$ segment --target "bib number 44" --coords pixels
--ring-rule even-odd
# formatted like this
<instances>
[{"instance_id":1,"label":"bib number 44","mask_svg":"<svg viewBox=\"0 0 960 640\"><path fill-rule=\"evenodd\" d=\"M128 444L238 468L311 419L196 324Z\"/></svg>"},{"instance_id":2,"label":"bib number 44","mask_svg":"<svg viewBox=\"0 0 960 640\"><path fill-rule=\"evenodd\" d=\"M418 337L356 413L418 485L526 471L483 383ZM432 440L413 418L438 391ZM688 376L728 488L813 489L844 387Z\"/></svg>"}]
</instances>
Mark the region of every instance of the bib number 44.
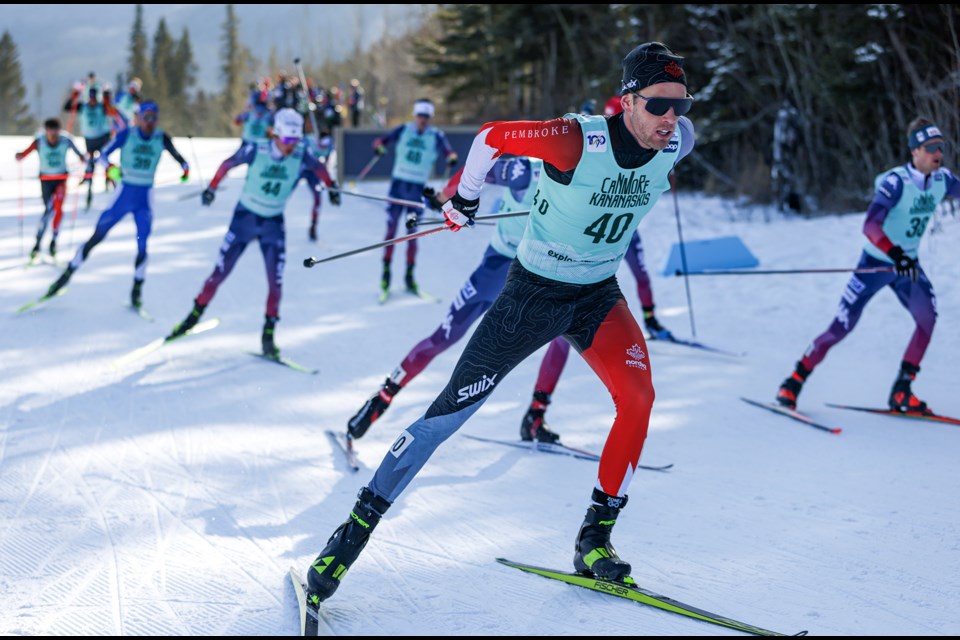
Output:
<instances>
[{"instance_id":1,"label":"bib number 44","mask_svg":"<svg viewBox=\"0 0 960 640\"><path fill-rule=\"evenodd\" d=\"M281 184L279 181L275 182L268 181L263 183L263 185L261 188L265 195L271 195L275 196L279 194L281 188Z\"/></svg>"}]
</instances>

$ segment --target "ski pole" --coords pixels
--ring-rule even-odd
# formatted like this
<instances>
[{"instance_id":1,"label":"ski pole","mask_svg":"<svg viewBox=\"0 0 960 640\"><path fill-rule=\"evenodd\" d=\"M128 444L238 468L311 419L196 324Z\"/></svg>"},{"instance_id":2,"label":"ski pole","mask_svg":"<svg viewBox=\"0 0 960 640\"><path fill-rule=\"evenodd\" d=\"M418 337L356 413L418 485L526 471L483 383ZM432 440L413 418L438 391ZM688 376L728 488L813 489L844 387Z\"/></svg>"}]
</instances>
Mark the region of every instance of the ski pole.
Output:
<instances>
[{"instance_id":1,"label":"ski pole","mask_svg":"<svg viewBox=\"0 0 960 640\"><path fill-rule=\"evenodd\" d=\"M425 208L426 204L422 202L408 200L390 197L375 196L341 189L330 189L328 190L338 192L344 195L348 195L363 198L416 208Z\"/></svg>"},{"instance_id":2,"label":"ski pole","mask_svg":"<svg viewBox=\"0 0 960 640\"><path fill-rule=\"evenodd\" d=\"M678 269L675 272L674 276L699 275L709 276L718 275L758 275L781 274L803 274L826 273L882 273L895 271L893 267L875 267L873 268L833 268L811 269L755 270L707 270L700 272L693 272L685 273Z\"/></svg>"},{"instance_id":3,"label":"ski pole","mask_svg":"<svg viewBox=\"0 0 960 640\"><path fill-rule=\"evenodd\" d=\"M356 179L350 181L351 186L355 187L357 182L363 180L373 167L377 163L381 156L375 154L367 164L361 171L358 175Z\"/></svg>"},{"instance_id":4,"label":"ski pole","mask_svg":"<svg viewBox=\"0 0 960 640\"><path fill-rule=\"evenodd\" d=\"M446 230L448 227L442 226L437 228L427 230L392 239L325 258L319 259L312 257L305 258L303 263L305 267L312 268L314 265L361 253L390 245L401 243L431 234Z\"/></svg>"},{"instance_id":5,"label":"ski pole","mask_svg":"<svg viewBox=\"0 0 960 640\"><path fill-rule=\"evenodd\" d=\"M477 223L490 220L494 220L502 218L517 217L527 215L531 212L528 210L524 210L522 211L518 211L480 216L475 217L474 220ZM444 219L438 219L434 220L429 220L423 221L419 224L423 225L442 224L447 221Z\"/></svg>"},{"instance_id":6,"label":"ski pole","mask_svg":"<svg viewBox=\"0 0 960 640\"><path fill-rule=\"evenodd\" d=\"M676 186L675 174L671 171L669 178L674 201L681 260L684 275L688 272L683 239ZM685 286L688 305L692 336L696 339L696 334L692 301L689 281L685 276Z\"/></svg>"},{"instance_id":7,"label":"ski pole","mask_svg":"<svg viewBox=\"0 0 960 640\"><path fill-rule=\"evenodd\" d=\"M18 182L19 194L19 220L20 234L21 256L23 256L25 252L24 241L24 207L23 202L24 198L23 193L23 166L22 161L18 161L19 178Z\"/></svg>"},{"instance_id":8,"label":"ski pole","mask_svg":"<svg viewBox=\"0 0 960 640\"><path fill-rule=\"evenodd\" d=\"M316 106L311 98L305 75L299 57L296 57L294 62L308 106L308 110L311 114L314 130L319 140L320 131L319 120L318 122L316 111Z\"/></svg>"},{"instance_id":9,"label":"ski pole","mask_svg":"<svg viewBox=\"0 0 960 640\"><path fill-rule=\"evenodd\" d=\"M79 187L75 191L74 206L71 218L69 250L72 250L74 246L74 232L79 206L80 191Z\"/></svg>"},{"instance_id":10,"label":"ski pole","mask_svg":"<svg viewBox=\"0 0 960 640\"><path fill-rule=\"evenodd\" d=\"M204 183L202 178L202 174L200 170L200 166L193 141L193 135L188 135L188 139L190 143L192 154L193 155L197 170L197 177L201 185L205 184Z\"/></svg>"},{"instance_id":11,"label":"ski pole","mask_svg":"<svg viewBox=\"0 0 960 640\"><path fill-rule=\"evenodd\" d=\"M304 260L304 266L310 268L317 264L395 244L404 242L447 229L446 225L439 227L380 242L376 244L364 247L321 259L309 257ZM481 222L485 220L509 217L515 217L529 214L531 211L519 211L475 217L475 222ZM437 224L446 222L446 220L436 221Z\"/></svg>"},{"instance_id":12,"label":"ski pole","mask_svg":"<svg viewBox=\"0 0 960 640\"><path fill-rule=\"evenodd\" d=\"M442 219L427 219L419 222L417 226L423 226L443 223L446 220ZM497 223L493 222L488 222L477 220L476 219L475 224L480 225L484 225L493 226Z\"/></svg>"},{"instance_id":13,"label":"ski pole","mask_svg":"<svg viewBox=\"0 0 960 640\"><path fill-rule=\"evenodd\" d=\"M409 207L424 209L428 207L425 203L403 199L371 195L342 189L328 189L344 195L348 195L378 201L391 203ZM494 219L500 217L511 217L530 214L529 210L524 211L512 212L505 214L494 214L475 218L475 220ZM445 220L433 220L420 223L424 224L441 223Z\"/></svg>"}]
</instances>

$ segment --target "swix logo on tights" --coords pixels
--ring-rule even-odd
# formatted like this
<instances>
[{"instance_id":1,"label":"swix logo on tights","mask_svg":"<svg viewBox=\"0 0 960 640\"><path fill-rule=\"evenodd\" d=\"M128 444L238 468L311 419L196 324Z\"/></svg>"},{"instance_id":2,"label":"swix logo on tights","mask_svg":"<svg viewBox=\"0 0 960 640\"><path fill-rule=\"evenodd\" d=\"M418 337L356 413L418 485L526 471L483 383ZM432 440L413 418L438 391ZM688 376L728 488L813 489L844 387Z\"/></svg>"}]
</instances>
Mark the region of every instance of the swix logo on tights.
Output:
<instances>
[{"instance_id":1,"label":"swix logo on tights","mask_svg":"<svg viewBox=\"0 0 960 640\"><path fill-rule=\"evenodd\" d=\"M478 394L487 390L494 386L496 378L498 374L489 377L485 374L482 379L469 385L460 388L458 392L458 404L471 398Z\"/></svg>"}]
</instances>

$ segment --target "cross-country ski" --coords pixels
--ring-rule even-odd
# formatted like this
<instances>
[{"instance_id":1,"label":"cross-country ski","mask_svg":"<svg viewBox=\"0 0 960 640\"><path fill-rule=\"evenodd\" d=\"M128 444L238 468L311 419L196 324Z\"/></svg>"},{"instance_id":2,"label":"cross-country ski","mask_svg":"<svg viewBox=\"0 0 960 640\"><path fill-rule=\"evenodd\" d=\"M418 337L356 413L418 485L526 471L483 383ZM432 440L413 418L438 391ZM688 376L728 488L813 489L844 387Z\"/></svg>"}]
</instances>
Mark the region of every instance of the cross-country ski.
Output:
<instances>
[{"instance_id":1,"label":"cross-country ski","mask_svg":"<svg viewBox=\"0 0 960 640\"><path fill-rule=\"evenodd\" d=\"M960 419L941 415L929 411L923 412L897 411L887 408L854 406L831 403L826 403L826 406L836 408L854 411L864 412L887 416L896 417L955 425L960 425Z\"/></svg>"},{"instance_id":2,"label":"cross-country ski","mask_svg":"<svg viewBox=\"0 0 960 640\"><path fill-rule=\"evenodd\" d=\"M640 603L665 611L734 630L760 636L806 636L808 631L803 631L792 634L779 633L738 621L685 604L671 598L653 592L641 587L630 577L620 581L606 580L593 576L554 570L515 562L499 557L498 562L506 566L547 578Z\"/></svg>"},{"instance_id":3,"label":"cross-country ski","mask_svg":"<svg viewBox=\"0 0 960 640\"><path fill-rule=\"evenodd\" d=\"M759 407L801 423L818 430L834 434L840 434L843 428L828 425L818 422L804 413L791 409L773 402L763 402L752 399L741 397L741 400L753 406Z\"/></svg>"},{"instance_id":4,"label":"cross-country ski","mask_svg":"<svg viewBox=\"0 0 960 640\"><path fill-rule=\"evenodd\" d=\"M546 442L515 440L509 440L483 437L470 434L463 434L468 438L482 442L498 444L527 450L531 452L541 452L567 456L583 460L596 462L600 461L600 455L586 450L568 446L559 442ZM671 463L663 465L654 465L638 464L636 468L654 471L668 471L675 465Z\"/></svg>"},{"instance_id":5,"label":"cross-country ski","mask_svg":"<svg viewBox=\"0 0 960 640\"><path fill-rule=\"evenodd\" d=\"M187 337L208 331L218 326L220 322L219 319L214 318L196 325L181 335L161 337L127 353L116 359L112 363L113 368L121 368L152 353L173 342L181 339Z\"/></svg>"}]
</instances>

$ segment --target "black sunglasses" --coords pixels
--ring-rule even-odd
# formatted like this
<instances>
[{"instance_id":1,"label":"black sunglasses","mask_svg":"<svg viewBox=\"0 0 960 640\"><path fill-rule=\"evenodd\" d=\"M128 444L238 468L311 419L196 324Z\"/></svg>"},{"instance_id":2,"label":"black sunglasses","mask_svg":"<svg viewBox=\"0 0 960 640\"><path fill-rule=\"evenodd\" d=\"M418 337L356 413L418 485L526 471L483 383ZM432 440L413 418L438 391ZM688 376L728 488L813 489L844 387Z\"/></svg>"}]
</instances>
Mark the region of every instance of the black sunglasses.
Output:
<instances>
[{"instance_id":1,"label":"black sunglasses","mask_svg":"<svg viewBox=\"0 0 960 640\"><path fill-rule=\"evenodd\" d=\"M932 154L938 152L945 152L945 144L941 142L937 142L935 143L931 143L923 146L923 149L928 153Z\"/></svg>"},{"instance_id":2,"label":"black sunglasses","mask_svg":"<svg viewBox=\"0 0 960 640\"><path fill-rule=\"evenodd\" d=\"M645 101L646 110L650 113L656 116L663 116L672 108L677 116L685 115L691 109L693 102L693 97L688 94L687 97L679 99L659 97L647 97L643 96L638 93L633 92L632 95Z\"/></svg>"}]
</instances>

